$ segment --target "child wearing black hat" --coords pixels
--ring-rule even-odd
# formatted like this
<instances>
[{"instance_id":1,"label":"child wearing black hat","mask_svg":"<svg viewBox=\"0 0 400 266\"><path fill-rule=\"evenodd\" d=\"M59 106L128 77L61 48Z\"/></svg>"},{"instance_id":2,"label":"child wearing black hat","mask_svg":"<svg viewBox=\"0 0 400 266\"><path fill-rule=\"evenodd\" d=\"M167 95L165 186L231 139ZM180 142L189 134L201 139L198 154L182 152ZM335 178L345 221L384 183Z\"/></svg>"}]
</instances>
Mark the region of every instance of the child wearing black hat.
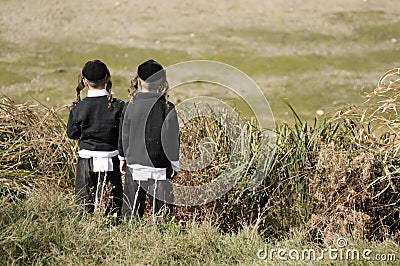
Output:
<instances>
[{"instance_id":1,"label":"child wearing black hat","mask_svg":"<svg viewBox=\"0 0 400 266\"><path fill-rule=\"evenodd\" d=\"M124 190L123 215L130 220L134 217L142 217L145 209L146 193L150 195L153 219L157 217L166 217L172 210L173 195L172 186L169 179L179 171L179 126L174 105L167 100L168 83L166 79L166 71L159 63L153 60L149 60L138 66L136 77L131 81L131 88L134 92L124 112L119 148L120 156L126 158L127 169L126 170Z\"/></svg>"},{"instance_id":2,"label":"child wearing black hat","mask_svg":"<svg viewBox=\"0 0 400 266\"><path fill-rule=\"evenodd\" d=\"M119 168L120 161L118 155L118 142L121 116L125 103L121 100L113 98L111 90L112 86L110 73L106 65L99 60L87 61L81 72L76 90L77 96L73 106L70 111L67 126L67 134L69 138L79 140L79 155L77 165L75 185L75 192L78 202L86 210L90 212L101 212L107 214L116 214L120 217L122 204L122 187L121 174ZM86 87L88 87L87 97L81 100L80 93Z\"/></svg>"}]
</instances>

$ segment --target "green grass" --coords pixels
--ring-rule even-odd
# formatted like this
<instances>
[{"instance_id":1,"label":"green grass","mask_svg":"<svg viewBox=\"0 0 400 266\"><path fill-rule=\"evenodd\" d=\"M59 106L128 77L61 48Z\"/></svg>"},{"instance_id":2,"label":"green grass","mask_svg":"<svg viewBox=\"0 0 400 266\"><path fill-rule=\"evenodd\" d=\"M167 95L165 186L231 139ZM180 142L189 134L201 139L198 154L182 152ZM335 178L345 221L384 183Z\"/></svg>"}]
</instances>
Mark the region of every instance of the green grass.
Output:
<instances>
[{"instance_id":1,"label":"green grass","mask_svg":"<svg viewBox=\"0 0 400 266\"><path fill-rule=\"evenodd\" d=\"M311 73L315 73L317 78L319 71L332 71L337 70L356 71L361 73L371 71L375 69L385 69L395 67L400 58L399 48L394 48L389 50L365 51L335 55L320 55L314 53L296 56L292 55L269 56L261 56L252 52L243 52L239 54L234 51L230 51L218 52L212 55L203 55L203 58L224 62L232 65L238 68L245 73L250 73L256 76L285 76L295 78L300 74ZM300 83L299 90L303 87Z\"/></svg>"},{"instance_id":2,"label":"green grass","mask_svg":"<svg viewBox=\"0 0 400 266\"><path fill-rule=\"evenodd\" d=\"M400 59L400 54L397 48L390 50L381 50L364 53L334 56L309 55L301 56L285 56L261 57L254 54L237 54L227 51L212 55L204 55L202 58L224 62L237 67L245 73L251 73L255 76L285 76L291 80L289 84L280 84L287 89L283 90L273 87L274 93L266 93L267 97L278 116L278 120L286 120L285 116L280 114L286 111L279 98L287 98L299 110L303 110L305 119L311 119L316 109L325 109L330 106L332 102L356 102L359 88L354 89L353 81L349 78L343 84L343 77L325 81L322 85L317 73L314 78L312 73L324 72L329 79L330 73L338 70L347 71L356 71L363 73L380 69L382 73L389 67L395 67ZM124 100L128 99L127 93L130 77L133 73L136 64L131 62L131 57L137 62L151 55L159 60L174 63L165 58L179 58L188 59L188 55L176 53L172 51L157 55L151 50L146 51L139 49L124 49L111 46L99 47L92 52L81 54L66 54L59 51L53 51L39 58L27 58L20 61L24 63L24 67L18 63L13 63L7 66L0 78L3 84L12 84L28 82L35 77L35 73L24 72L24 68L32 67L39 59L46 63L42 70L43 74L39 74L39 82L6 93L17 96L21 96L25 100L31 96L45 103L47 98L51 99L49 105L69 104L74 98L74 90L77 74L80 70L79 62L91 59L96 55L109 64L110 68L115 70L116 74L113 75L114 89L118 97ZM344 85L337 86L337 79ZM340 99L346 94L347 99ZM205 91L200 94L210 94ZM129 54L126 59L125 54ZM27 73L23 75L18 73Z\"/></svg>"},{"instance_id":3,"label":"green grass","mask_svg":"<svg viewBox=\"0 0 400 266\"><path fill-rule=\"evenodd\" d=\"M263 28L257 28L253 27L251 28L235 30L234 34L244 37L247 40L258 42L264 42L268 44L282 45L286 45L291 44L297 45L300 43L304 44L308 43L313 42L314 44L319 42L324 43L332 41L335 39L333 36L326 34L309 31L304 30L298 31L274 31Z\"/></svg>"},{"instance_id":4,"label":"green grass","mask_svg":"<svg viewBox=\"0 0 400 266\"><path fill-rule=\"evenodd\" d=\"M334 235L324 243L317 244L306 240L300 231L294 232L287 236L275 239L260 236L255 227L247 226L236 233L221 234L215 227L207 223L200 224L196 223L184 226L177 221L155 224L151 222L128 224L124 222L120 224L114 224L113 220L78 212L74 204L71 191L64 191L51 187L43 187L29 191L23 198L9 195L0 197L0 261L6 264L29 265L96 265L100 264L111 265L238 265L282 265L283 261L279 260L276 254L264 260L257 258L258 251L267 247L269 251L280 248L288 251L292 249L300 251L304 249L314 249L319 255L323 248L336 248L335 242L340 236ZM346 248L357 249L361 251L367 248L372 250L371 258L378 254L382 254L400 256L398 244L388 240L382 242L368 241L360 239L347 238L348 244ZM323 260L289 260L289 262L304 265L325 265L333 262L337 265L348 265L348 263L359 265L370 265L368 261L332 260L326 255ZM387 265L396 265L393 261Z\"/></svg>"},{"instance_id":5,"label":"green grass","mask_svg":"<svg viewBox=\"0 0 400 266\"><path fill-rule=\"evenodd\" d=\"M398 22L395 23L391 24L377 25L373 25L361 26L357 28L354 30L356 34L353 38L354 38L358 41L360 40L374 43L382 41L386 41L388 44L392 37L397 39L400 38L400 30L398 26Z\"/></svg>"},{"instance_id":6,"label":"green grass","mask_svg":"<svg viewBox=\"0 0 400 266\"><path fill-rule=\"evenodd\" d=\"M0 218L0 261L19 264L64 264L68 262L75 264L132 264L141 263L155 265L194 264L221 265L266 263L257 259L257 253L268 239L272 240L268 247L283 247L287 249L310 247L319 250L333 246L339 235L349 240L349 247L363 248L371 247L375 253L399 254L398 238L399 218L398 193L399 181L397 170L400 164L398 157L398 140L385 132L398 129L396 117L389 116L392 120L381 120L388 115L379 106L398 96L394 91L388 100L383 89L373 107L382 111L376 112L368 105L362 105L357 109L342 110L346 115L336 116L334 120L316 120L311 124L303 121L289 103L287 108L291 110L296 122L292 124L282 124L276 129L277 137L275 153L270 166L263 169L263 182L253 190L248 187L259 160L264 160L261 146L261 133L250 120L244 126L228 119L229 131L224 130L220 120L199 119L184 126L181 132L181 150L183 154L196 155L199 142L204 138L212 138L216 144L217 153L210 165L197 171L183 170L174 182L193 186L212 181L226 169L229 157L239 150L231 150L232 142L245 147L248 157L238 162L237 169L245 168L234 188L214 201L197 207L176 207L173 221L155 224L151 222L130 224L126 223L115 224L113 218L104 218L77 212L73 202L72 183L76 152L74 144L65 138L65 123L53 111L41 106L16 105L3 97L1 106L0 149L1 155ZM226 134L235 128L243 131L243 139L232 138ZM360 121L361 114L375 114L364 119ZM278 265L282 262L273 260Z\"/></svg>"},{"instance_id":7,"label":"green grass","mask_svg":"<svg viewBox=\"0 0 400 266\"><path fill-rule=\"evenodd\" d=\"M7 70L3 70L0 74L0 82L4 85L8 85L16 83L25 82L29 82L29 78L16 72Z\"/></svg>"},{"instance_id":8,"label":"green grass","mask_svg":"<svg viewBox=\"0 0 400 266\"><path fill-rule=\"evenodd\" d=\"M186 53L175 50L162 50L139 48L119 47L112 45L103 45L87 43L82 45L83 49L77 52L75 47L71 44L70 48L64 46L54 49L49 53L43 54L43 60L49 62L46 66L49 68L62 67L68 68L75 67L80 69L86 61L98 58L102 59L111 69L116 69L120 70L125 69L133 73L136 69L137 65L150 58L154 58L167 65L172 64L189 57Z\"/></svg>"},{"instance_id":9,"label":"green grass","mask_svg":"<svg viewBox=\"0 0 400 266\"><path fill-rule=\"evenodd\" d=\"M243 51L250 43L250 47L255 44L259 44L267 46L271 45L282 46L302 46L307 45L311 42L314 44L326 44L335 41L335 37L331 35L308 30L290 31L271 30L267 28L252 26L254 27L242 28L225 28L209 32L212 35L216 35L218 39L213 42L201 43L203 45L214 45L216 51L225 50L232 50ZM259 53L262 49L258 49Z\"/></svg>"},{"instance_id":10,"label":"green grass","mask_svg":"<svg viewBox=\"0 0 400 266\"><path fill-rule=\"evenodd\" d=\"M138 48L126 48L109 45L101 45L89 43L81 43L78 50L76 44L66 42L61 45L57 43L50 45L45 48L37 48L33 51L26 51L16 46L12 52L19 55L14 61L0 63L5 67L0 76L0 82L5 85L12 84L19 84L20 88L16 90L7 91L7 95L13 96L17 101L22 102L32 97L44 103L49 96L50 100L49 105L56 106L68 104L74 100L78 74L86 61L96 59L101 59L107 64L112 73L114 91L118 93L118 97L127 100L128 96L127 89L138 64L152 57L166 65L173 64L189 58L186 53L176 50L162 50Z\"/></svg>"},{"instance_id":11,"label":"green grass","mask_svg":"<svg viewBox=\"0 0 400 266\"><path fill-rule=\"evenodd\" d=\"M176 221L159 224L126 224L112 225L112 220L108 221L98 216L77 212L74 206L72 194L49 188L30 191L24 199L1 197L0 205L2 218L0 224L0 261L7 263L16 263L20 265L44 264L59 265L67 263L82 265L115 264L133 265L137 264L164 265L215 265L250 264L257 261L255 254L256 248L262 246L262 239L255 233L248 229L233 235L222 235L213 227L207 224L184 227Z\"/></svg>"},{"instance_id":12,"label":"green grass","mask_svg":"<svg viewBox=\"0 0 400 266\"><path fill-rule=\"evenodd\" d=\"M270 103L278 121L288 122L287 110L280 98L288 99L305 120L311 121L317 109L327 110L332 106L332 102L347 104L359 102L358 91L363 87L371 88L376 84L362 83L362 78L373 75L378 79L380 73L397 66L400 59L399 46L390 42L390 38L399 36L396 18L380 11L367 11L365 12L340 12L327 19L335 23L348 23L353 30L351 34L337 34L314 32L309 30L287 31L271 30L258 27L233 29L217 29L211 32L209 37L205 36L195 45L204 45L205 49L201 49L194 53L189 53L179 47L179 40L176 49L151 49L103 44L72 40L61 43L53 42L45 45L38 41L28 49L9 43L0 43L3 48L0 65L3 69L0 78L0 82L6 86L3 91L21 103L32 97L51 106L59 106L71 103L74 99L76 80L83 64L88 60L99 58L106 62L111 70L114 84L115 97L128 100L127 90L131 78L138 64L149 58L155 58L166 66L187 60L196 59L216 60L236 67L257 81ZM269 48L283 47L283 53L267 54ZM249 47L242 40L249 41L258 48ZM368 19L381 21L381 23L370 23ZM333 73L337 72L347 73L346 77ZM209 91L205 91L200 94L210 95ZM13 85L11 90L7 85Z\"/></svg>"},{"instance_id":13,"label":"green grass","mask_svg":"<svg viewBox=\"0 0 400 266\"><path fill-rule=\"evenodd\" d=\"M359 25L371 24L375 24L380 21L384 21L389 17L387 16L391 17L395 14L389 14L384 11L376 10L367 10L363 11L342 11L334 13L329 16L329 20L333 23L342 23L350 25L354 24Z\"/></svg>"}]
</instances>

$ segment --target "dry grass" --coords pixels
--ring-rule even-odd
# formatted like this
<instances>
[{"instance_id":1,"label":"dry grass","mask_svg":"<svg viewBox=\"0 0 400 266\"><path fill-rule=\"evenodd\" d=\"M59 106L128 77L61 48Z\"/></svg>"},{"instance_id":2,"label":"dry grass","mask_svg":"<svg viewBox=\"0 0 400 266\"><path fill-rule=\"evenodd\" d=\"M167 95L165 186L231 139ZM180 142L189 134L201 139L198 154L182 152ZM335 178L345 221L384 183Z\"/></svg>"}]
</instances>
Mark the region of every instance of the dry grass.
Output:
<instances>
[{"instance_id":1,"label":"dry grass","mask_svg":"<svg viewBox=\"0 0 400 266\"><path fill-rule=\"evenodd\" d=\"M309 240L319 242L337 234L370 239L375 238L381 239L396 233L400 229L399 218L400 207L399 192L400 180L399 176L400 162L398 152L400 148L397 108L400 87L397 80L386 86L380 85L375 91L368 95L365 104L344 109L330 120L316 121L311 125L299 120L293 125L280 125L277 130L276 152L270 167L263 169L266 173L262 184L253 190L248 189L249 182L259 160L262 160L260 141L261 134L253 122L237 123L233 120L229 121L230 128L223 127L224 118L215 120L200 117L182 127L181 150L189 159L196 159L202 152L210 163L207 167L194 171L183 171L174 182L185 185L196 186L210 182L227 169L245 169L232 189L217 200L197 207L176 207L175 218L184 224L196 221L207 221L225 232L236 231L248 225L255 225L260 233L271 237L279 236L299 227ZM47 180L55 181L64 186L71 186L74 173L75 144L64 135L65 125L57 116L56 111L41 106L15 105L7 98L3 98L1 109L2 124L1 131L1 163L2 188L7 187L19 188ZM247 157L236 157L238 147L247 151ZM232 138L230 130L235 131L234 127L241 132L240 138ZM237 159L234 164L229 166L229 160L232 156ZM213 156L208 157L206 150L212 151Z\"/></svg>"},{"instance_id":2,"label":"dry grass","mask_svg":"<svg viewBox=\"0 0 400 266\"><path fill-rule=\"evenodd\" d=\"M43 181L49 181L54 182L61 186L71 186L75 169L75 143L68 139L65 133L65 123L56 115L59 110L55 110L36 104L16 104L8 98L4 96L0 99L0 162L1 190L8 189L13 190L32 186Z\"/></svg>"},{"instance_id":3,"label":"dry grass","mask_svg":"<svg viewBox=\"0 0 400 266\"><path fill-rule=\"evenodd\" d=\"M400 127L397 110L400 102L400 90L399 69L394 69L384 74L373 92L365 94L366 100L363 104L345 109L340 112L332 119L333 123L340 124L342 131L346 132L339 143L329 143L322 146L318 158L317 169L319 174L311 179L310 190L315 195L316 203L322 206L323 212L313 215L307 225L318 235L326 235L333 232L345 233L360 237L382 237L396 232L399 228L400 199L399 195L400 179L399 173L400 165L399 155L400 143Z\"/></svg>"},{"instance_id":4,"label":"dry grass","mask_svg":"<svg viewBox=\"0 0 400 266\"><path fill-rule=\"evenodd\" d=\"M246 172L231 191L219 199L211 203L196 207L179 208L178 217L184 220L209 220L223 231L235 230L249 224L257 224L259 231L268 236L278 236L297 227L302 228L309 240L319 242L338 234L369 239L375 238L382 239L397 232L399 228L400 199L399 195L400 179L399 175L400 163L399 157L400 141L399 121L397 111L400 94L399 70L396 69L385 74L374 92L366 95L367 99L365 103L342 110L330 120L317 121L311 126L299 119L295 125L282 125L278 128L277 147L275 156L262 185L253 191L247 189L247 182L252 170ZM192 173L180 177L194 185L200 185L206 176L208 181L218 174L226 165L219 162L217 155L216 164L202 170L202 174ZM198 131L211 126L198 120L187 132L198 137ZM210 134L201 136L214 139L215 143L223 143L226 139L218 134L218 130L212 129ZM258 139L250 134L246 134L251 147L257 147ZM257 153L257 148L249 149L250 159ZM240 163L249 169L253 168L248 160ZM247 132L255 127L248 122L245 127ZM387 79L390 74L391 80L386 87L383 81ZM183 148L189 143L183 142Z\"/></svg>"}]
</instances>

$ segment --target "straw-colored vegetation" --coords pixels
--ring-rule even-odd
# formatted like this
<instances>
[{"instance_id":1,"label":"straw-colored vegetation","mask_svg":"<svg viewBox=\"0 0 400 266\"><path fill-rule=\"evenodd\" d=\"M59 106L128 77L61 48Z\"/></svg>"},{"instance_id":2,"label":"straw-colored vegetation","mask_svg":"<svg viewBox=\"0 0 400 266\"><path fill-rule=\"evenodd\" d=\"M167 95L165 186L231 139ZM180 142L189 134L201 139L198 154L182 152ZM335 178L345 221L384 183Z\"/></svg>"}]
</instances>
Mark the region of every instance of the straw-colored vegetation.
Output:
<instances>
[{"instance_id":1,"label":"straw-colored vegetation","mask_svg":"<svg viewBox=\"0 0 400 266\"><path fill-rule=\"evenodd\" d=\"M3 1L0 10L0 90L8 96L0 98L0 264L81 265L175 265L284 264L279 260L258 260L257 253L269 239L268 248L313 248L320 252L327 247L336 247L335 242L340 236L348 239L348 248L371 249L373 253L396 254L399 261L399 135L398 106L399 102L398 69L388 73L374 92L365 94L365 100L359 97L359 89L373 90L379 76L387 69L398 67L400 55L399 1L323 0L299 1L258 0L200 1L192 2L180 0L161 1L121 1L97 0L95 6L85 1L35 0ZM254 190L247 190L249 179L262 155L260 151L260 133L254 123L248 122L243 127L231 120L232 129L241 128L246 141L238 144L221 125L221 121L214 121L200 117L182 128L182 153L192 160L201 154L211 161L207 168L196 171L184 171L174 182L186 185L207 184L226 170L233 152L243 144L249 153L230 168L242 173L235 187L216 201L197 207L176 207L173 222L157 224L147 221L131 225L126 223L114 224L114 220L76 211L73 199L73 185L77 144L65 137L65 120L69 109L57 107L72 103L78 73L85 62L97 58L106 62L111 71L115 97L128 101L127 87L137 65L151 57L168 66L188 60L214 60L229 64L248 74L260 87L268 100L278 125L276 151L262 183ZM171 91L171 101L177 104L193 96L209 96L230 100L225 91L206 85L195 93L185 87ZM372 264L368 261L325 260L321 264ZM290 264L315 265L320 261L286 261ZM240 101L230 104L240 109L245 105ZM290 111L281 99L290 103L295 111ZM347 107L336 113L343 105L363 103Z\"/></svg>"},{"instance_id":2,"label":"straw-colored vegetation","mask_svg":"<svg viewBox=\"0 0 400 266\"><path fill-rule=\"evenodd\" d=\"M400 89L397 69L387 73L374 92L367 94L364 104L343 109L330 120L315 121L312 125L303 122L293 113L298 121L293 125L282 124L278 127L275 155L261 185L252 190L248 190L248 182L258 158L260 133L252 122L246 122L245 129L249 153L247 159L234 165L246 169L232 190L213 202L195 207L176 207L173 222L156 224L146 223L112 225L111 220L76 212L72 198L72 186L76 145L64 136L65 122L59 119L56 112L40 105L14 104L10 99L3 97L0 110L1 120L1 188L0 260L25 264L36 263L137 263L162 264L187 263L226 264L241 263L248 264L258 262L256 252L267 238L276 239L275 244L294 248L304 244L319 249L332 244L338 236L346 237L357 247L379 244L384 252L398 255L400 199L399 121L397 111ZM181 129L182 153L197 158L201 151L193 148L205 139L212 140L215 157L206 168L196 171L183 171L175 182L182 184L199 185L209 182L226 168L237 139L231 137L220 122L201 117ZM286 235L290 240L277 240ZM238 126L231 121L231 127Z\"/></svg>"},{"instance_id":3,"label":"straw-colored vegetation","mask_svg":"<svg viewBox=\"0 0 400 266\"><path fill-rule=\"evenodd\" d=\"M71 186L71 181L74 175L74 168L73 164L75 151L75 147L73 142L69 140L64 132L65 122L60 119L56 110L50 109L37 103L16 104L9 98L3 96L0 100L0 115L1 119L0 138L0 162L1 166L0 170L1 190L8 189L17 190L23 187L31 187L44 181L53 181L58 185L62 187Z\"/></svg>"},{"instance_id":4,"label":"straw-colored vegetation","mask_svg":"<svg viewBox=\"0 0 400 266\"><path fill-rule=\"evenodd\" d=\"M277 146L274 158L262 184L253 191L247 190L248 171L231 191L215 202L195 208L182 208L182 217L191 216L196 213L198 218L205 217L212 220L224 231L241 228L244 224L256 224L259 231L264 235L278 236L296 227L302 227L311 241L322 241L334 234L350 235L354 237L382 239L397 232L400 227L399 218L400 204L399 189L400 185L399 170L400 165L399 154L400 145L399 138L399 123L397 111L400 89L397 69L384 75L383 80L391 78L389 83L380 82L376 90L366 96L366 102L360 105L345 108L328 120L315 120L313 125L302 122L292 109L297 122L293 125L281 124L277 130ZM205 177L216 176L228 165L218 161L202 172L193 172L181 177L195 184L201 184ZM225 143L227 138L204 121L202 128L210 128L209 138L217 139L216 143ZM250 169L254 166L248 164L256 153L259 146L250 145L250 159L242 163ZM248 143L253 144L259 140L250 129L255 128L248 124ZM229 153L230 145L218 150L223 154ZM189 142L185 137L183 143Z\"/></svg>"}]
</instances>

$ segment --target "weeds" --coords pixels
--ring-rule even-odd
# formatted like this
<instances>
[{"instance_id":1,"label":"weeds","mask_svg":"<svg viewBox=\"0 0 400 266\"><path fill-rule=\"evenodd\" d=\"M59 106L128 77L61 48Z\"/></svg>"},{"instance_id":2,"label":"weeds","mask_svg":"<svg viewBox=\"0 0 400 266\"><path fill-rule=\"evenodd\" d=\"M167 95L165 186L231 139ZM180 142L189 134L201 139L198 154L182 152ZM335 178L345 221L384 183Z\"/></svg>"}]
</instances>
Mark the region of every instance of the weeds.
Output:
<instances>
[{"instance_id":1,"label":"weeds","mask_svg":"<svg viewBox=\"0 0 400 266\"><path fill-rule=\"evenodd\" d=\"M52 181L61 186L68 187L72 185L71 181L74 175L75 169L75 143L69 140L64 132L65 124L57 115L57 110L53 110L39 105L19 104L15 104L8 98L4 96L0 100L0 170L1 190L17 190L25 187L30 187L42 181Z\"/></svg>"},{"instance_id":2,"label":"weeds","mask_svg":"<svg viewBox=\"0 0 400 266\"><path fill-rule=\"evenodd\" d=\"M140 264L153 265L179 265L183 263L188 265L233 264L237 263L250 264L258 259L255 254L257 248L262 245L262 240L258 235L243 231L239 235L221 237L218 233L216 228L206 224L194 224L184 228L176 221L159 224L152 223L146 224L136 224L122 223L118 225L110 225L101 215L78 212L74 202L73 195L55 187L45 186L46 187L30 189L25 200L17 199L9 195L0 198L0 212L2 216L0 223L0 262L21 265L45 264L50 265L76 264L81 265L115 264L132 265Z\"/></svg>"},{"instance_id":3,"label":"weeds","mask_svg":"<svg viewBox=\"0 0 400 266\"><path fill-rule=\"evenodd\" d=\"M313 249L320 255L322 248L336 248L335 244L338 234L323 243L317 244L309 241L304 232L294 230L287 235L267 241L258 234L256 226L245 226L236 233L220 234L215 226L209 223L189 223L184 226L176 220L159 224L154 223L132 224L123 222L117 225L112 225L100 215L77 212L72 194L53 186L42 186L44 187L29 189L26 199L20 199L10 195L0 197L0 261L4 264L29 265L97 265L101 264L110 265L263 265L282 265L275 252L274 260L262 260L257 257L258 251L268 245L269 249L301 250L306 249ZM376 253L399 256L399 245L391 241L376 242L359 239L347 238L347 247L361 251L367 248ZM323 264L348 265L349 261L331 260L326 255L324 260L292 261L297 265ZM370 265L370 261L358 261L353 262L359 265ZM388 261L388 265L396 265L394 261Z\"/></svg>"},{"instance_id":4,"label":"weeds","mask_svg":"<svg viewBox=\"0 0 400 266\"><path fill-rule=\"evenodd\" d=\"M196 186L211 182L229 167L232 156L237 160L231 169L244 169L239 176L234 176L237 181L232 189L213 202L194 207L175 207L175 219L185 227L194 221L211 224L223 232L239 231L243 228L255 225L260 234L271 237L279 236L300 227L310 241L322 242L334 234L346 235L357 238L382 239L399 231L399 188L400 184L399 171L400 166L399 153L400 146L397 110L400 85L396 70L386 74L375 91L368 95L365 104L344 109L329 120L315 121L310 125L298 118L294 125L281 124L277 129L276 150L270 165L264 163L266 173L262 184L253 190L248 189L249 181L256 168L258 161L262 158L260 140L261 133L251 120L243 124L230 121L230 129L222 127L224 116L218 120L200 117L186 124L182 129L181 152L193 161L204 153L208 167L189 171L182 171L174 182L185 185ZM64 124L52 110L26 105L14 105L5 97L1 106L2 125L1 130L1 162L2 188L13 188L16 192L20 188L48 180L55 181L63 186L71 186L75 145L64 136ZM247 154L243 157L235 156L238 151L235 147L245 148ZM232 137L233 128L240 129L240 138ZM387 77L390 82L384 83Z\"/></svg>"},{"instance_id":5,"label":"weeds","mask_svg":"<svg viewBox=\"0 0 400 266\"><path fill-rule=\"evenodd\" d=\"M240 177L233 189L216 201L197 207L181 207L176 215L183 220L207 220L218 226L224 232L241 229L244 225L257 224L258 229L263 235L278 236L297 228L302 228L310 240L318 242L336 233L370 239L375 238L382 239L397 232L400 227L399 221L400 201L398 188L400 183L399 172L400 162L398 158L399 144L399 126L397 110L400 90L398 69L385 74L376 90L366 96L368 100L364 104L344 109L331 119L319 121L315 119L312 125L302 121L291 107L296 120L294 125L280 125L277 130L276 153L261 185L253 191L247 189L247 181L254 166L254 160L248 160L257 154L258 140L256 127L249 122L245 125L246 137L249 143L249 157L240 163L250 170ZM221 136L221 130L210 125L210 121L201 120L189 125L188 131L197 140L204 138L213 139L215 143L226 143L226 138ZM182 173L181 179L189 181L193 186L201 184L205 178L215 177L227 166L219 160L222 156L217 157L210 166L200 172ZM232 156L228 148L218 146L217 153ZM189 147L197 146L183 135L182 140L183 145L190 143ZM390 86L382 86L383 80L391 74ZM202 129L211 129L207 136ZM203 135L198 139L198 132L202 130Z\"/></svg>"}]
</instances>

